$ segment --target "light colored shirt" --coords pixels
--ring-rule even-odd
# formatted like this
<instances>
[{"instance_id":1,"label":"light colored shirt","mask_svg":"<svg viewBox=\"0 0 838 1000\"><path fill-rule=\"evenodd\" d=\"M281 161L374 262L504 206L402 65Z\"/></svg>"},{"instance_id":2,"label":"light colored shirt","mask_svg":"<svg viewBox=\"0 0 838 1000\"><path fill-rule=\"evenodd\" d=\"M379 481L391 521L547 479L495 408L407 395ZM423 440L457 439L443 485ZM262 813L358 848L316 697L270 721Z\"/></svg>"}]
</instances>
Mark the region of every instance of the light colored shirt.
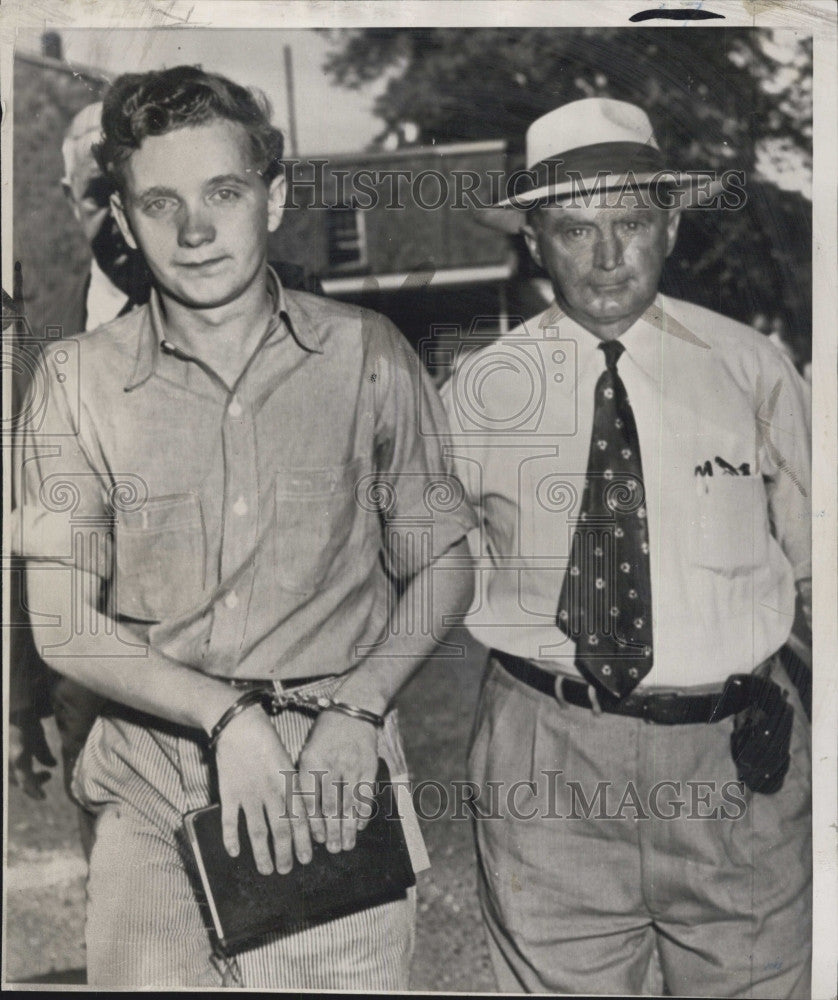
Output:
<instances>
[{"instance_id":1,"label":"light colored shirt","mask_svg":"<svg viewBox=\"0 0 838 1000\"><path fill-rule=\"evenodd\" d=\"M86 329L92 330L102 324L110 321L119 314L129 301L129 297L116 286L99 267L94 258L90 266L90 279L87 292L85 305L86 311Z\"/></svg>"},{"instance_id":2,"label":"light colored shirt","mask_svg":"<svg viewBox=\"0 0 838 1000\"><path fill-rule=\"evenodd\" d=\"M621 338L625 350L617 365L638 425L648 523L652 582L654 667L641 686L690 686L718 682L734 672L750 671L781 646L792 629L796 580L811 575L810 410L808 388L784 354L754 330L698 306L660 296ZM476 595L466 623L482 644L537 661L544 668L576 677L574 642L556 628L555 617L584 486L594 411L594 387L606 364L599 339L563 314L555 304L493 343L462 355L443 393L452 429L451 448L457 471L478 514L479 527L469 538L477 563ZM726 475L717 457L741 473Z\"/></svg>"},{"instance_id":3,"label":"light colored shirt","mask_svg":"<svg viewBox=\"0 0 838 1000\"><path fill-rule=\"evenodd\" d=\"M269 328L236 385L229 389L209 367L168 347L158 299L78 339L79 365L51 386L42 423L24 431L22 552L36 573L38 560L78 564L77 546L91 544L86 534L97 525L103 595L115 622L114 652L142 656L131 643L148 643L174 660L217 676L285 679L344 673L384 634L395 583L409 576L405 548L392 531L406 523L421 540L410 562L410 573L430 564L474 526L474 516L443 460L440 445L448 426L439 398L419 359L390 322L376 313L283 288L269 271L275 309ZM55 622L55 644L71 654L74 622ZM47 371L53 368L54 345L47 349Z\"/></svg>"}]
</instances>

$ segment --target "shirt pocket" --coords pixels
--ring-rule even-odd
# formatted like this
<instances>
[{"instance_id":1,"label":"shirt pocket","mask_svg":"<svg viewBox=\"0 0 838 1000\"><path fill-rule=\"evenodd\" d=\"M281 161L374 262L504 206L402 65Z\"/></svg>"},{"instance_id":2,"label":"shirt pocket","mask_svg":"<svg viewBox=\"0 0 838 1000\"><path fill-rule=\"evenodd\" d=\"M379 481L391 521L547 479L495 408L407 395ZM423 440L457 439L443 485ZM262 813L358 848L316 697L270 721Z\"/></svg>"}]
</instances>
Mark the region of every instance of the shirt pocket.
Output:
<instances>
[{"instance_id":1,"label":"shirt pocket","mask_svg":"<svg viewBox=\"0 0 838 1000\"><path fill-rule=\"evenodd\" d=\"M159 621L176 617L198 603L204 591L206 560L206 538L200 498L194 492L149 499L141 510L120 513L116 528L116 606L120 614L144 621Z\"/></svg>"},{"instance_id":2,"label":"shirt pocket","mask_svg":"<svg viewBox=\"0 0 838 1000\"><path fill-rule=\"evenodd\" d=\"M723 475L710 477L696 477L695 497L689 533L693 560L698 566L733 576L750 572L765 563L768 557L768 545L770 532L764 483L760 476L741 476Z\"/></svg>"},{"instance_id":3,"label":"shirt pocket","mask_svg":"<svg viewBox=\"0 0 838 1000\"><path fill-rule=\"evenodd\" d=\"M281 470L275 478L275 502L276 512L274 568L276 582L284 589L299 594L308 594L315 590L360 547L358 539L364 532L355 530L361 518L368 519L372 516L357 505L354 494L356 483L369 469L369 462L359 458L345 465L314 469L297 468Z\"/></svg>"}]
</instances>

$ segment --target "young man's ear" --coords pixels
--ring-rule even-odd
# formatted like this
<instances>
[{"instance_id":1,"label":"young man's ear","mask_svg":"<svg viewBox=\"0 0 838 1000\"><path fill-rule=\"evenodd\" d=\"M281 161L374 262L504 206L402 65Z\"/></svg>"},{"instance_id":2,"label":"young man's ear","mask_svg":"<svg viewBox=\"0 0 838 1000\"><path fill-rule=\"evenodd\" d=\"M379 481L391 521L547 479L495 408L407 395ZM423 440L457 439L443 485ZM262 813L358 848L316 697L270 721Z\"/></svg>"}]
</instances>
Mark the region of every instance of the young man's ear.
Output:
<instances>
[{"instance_id":1,"label":"young man's ear","mask_svg":"<svg viewBox=\"0 0 838 1000\"><path fill-rule=\"evenodd\" d=\"M113 215L126 242L131 249L138 250L138 245L132 233L128 219L123 207L119 193L113 193L110 197L110 208Z\"/></svg>"},{"instance_id":2,"label":"young man's ear","mask_svg":"<svg viewBox=\"0 0 838 1000\"><path fill-rule=\"evenodd\" d=\"M268 220L267 227L269 232L274 232L279 226L283 216L287 194L287 185L284 173L279 173L270 183L268 187Z\"/></svg>"}]
</instances>

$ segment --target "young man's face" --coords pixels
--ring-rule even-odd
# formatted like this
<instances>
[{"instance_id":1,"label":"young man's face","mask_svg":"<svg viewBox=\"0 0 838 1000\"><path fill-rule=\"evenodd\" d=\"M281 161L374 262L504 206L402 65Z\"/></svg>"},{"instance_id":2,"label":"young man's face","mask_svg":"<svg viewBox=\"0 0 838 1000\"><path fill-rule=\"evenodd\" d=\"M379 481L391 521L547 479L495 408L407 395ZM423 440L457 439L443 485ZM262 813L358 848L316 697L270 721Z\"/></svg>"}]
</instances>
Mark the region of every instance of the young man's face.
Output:
<instances>
[{"instance_id":1,"label":"young man's face","mask_svg":"<svg viewBox=\"0 0 838 1000\"><path fill-rule=\"evenodd\" d=\"M532 256L549 274L560 306L581 325L603 339L619 336L644 312L654 299L665 259L674 247L678 225L678 213L655 207L620 206L610 207L590 207L553 204L536 209L524 230Z\"/></svg>"},{"instance_id":2,"label":"young man's face","mask_svg":"<svg viewBox=\"0 0 838 1000\"><path fill-rule=\"evenodd\" d=\"M278 176L267 188L252 161L247 133L242 125L219 118L200 125L146 138L124 165L125 187L122 201L116 196L112 205L128 242L141 250L158 286L167 295L195 309L215 308L237 300L249 287L265 265L268 233L276 229L281 219L285 192L284 178Z\"/></svg>"}]
</instances>

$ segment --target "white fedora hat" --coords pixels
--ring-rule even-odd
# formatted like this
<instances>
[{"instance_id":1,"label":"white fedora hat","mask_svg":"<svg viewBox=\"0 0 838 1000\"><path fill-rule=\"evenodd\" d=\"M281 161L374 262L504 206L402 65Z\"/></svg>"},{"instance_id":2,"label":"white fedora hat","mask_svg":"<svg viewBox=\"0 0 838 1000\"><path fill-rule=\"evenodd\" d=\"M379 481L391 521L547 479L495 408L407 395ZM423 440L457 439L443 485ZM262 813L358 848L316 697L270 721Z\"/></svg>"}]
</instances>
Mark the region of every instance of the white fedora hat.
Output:
<instances>
[{"instance_id":1,"label":"white fedora hat","mask_svg":"<svg viewBox=\"0 0 838 1000\"><path fill-rule=\"evenodd\" d=\"M478 213L478 221L493 228L514 232L523 224L523 210L546 201L567 201L579 195L654 186L664 200L676 189L687 193L677 201L681 207L693 207L719 191L715 183L708 188L706 178L700 198L695 190L696 177L668 168L647 114L636 105L608 98L590 98L572 102L543 115L530 126L526 135L526 169L510 175L506 198Z\"/></svg>"}]
</instances>

